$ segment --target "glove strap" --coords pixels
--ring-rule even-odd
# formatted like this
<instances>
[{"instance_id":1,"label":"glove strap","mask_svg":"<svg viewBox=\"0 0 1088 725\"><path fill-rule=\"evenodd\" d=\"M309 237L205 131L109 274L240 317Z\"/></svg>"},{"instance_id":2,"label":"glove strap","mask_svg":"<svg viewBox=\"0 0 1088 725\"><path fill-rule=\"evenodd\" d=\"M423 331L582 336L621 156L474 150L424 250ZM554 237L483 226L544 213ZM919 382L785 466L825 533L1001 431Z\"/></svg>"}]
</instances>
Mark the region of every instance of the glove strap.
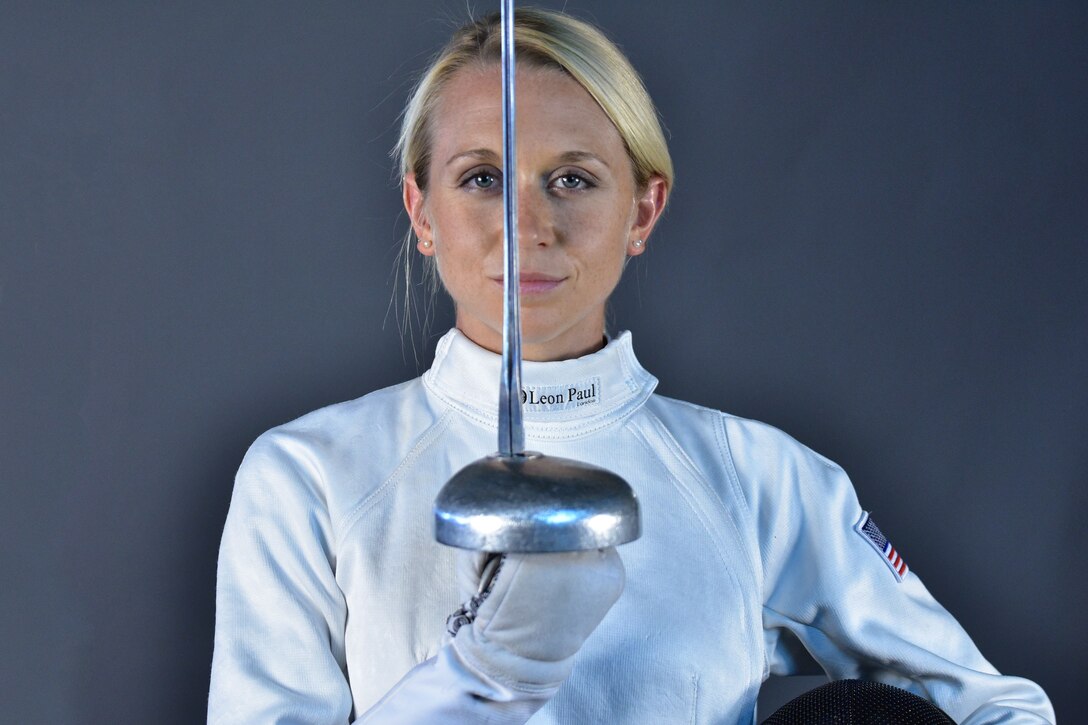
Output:
<instances>
[{"instance_id":1,"label":"glove strap","mask_svg":"<svg viewBox=\"0 0 1088 725\"><path fill-rule=\"evenodd\" d=\"M482 568L481 579L477 593L448 617L446 622L447 632L450 636L454 636L461 627L470 624L475 620L479 608L492 591L499 572L505 559L505 554L494 554L489 555Z\"/></svg>"}]
</instances>

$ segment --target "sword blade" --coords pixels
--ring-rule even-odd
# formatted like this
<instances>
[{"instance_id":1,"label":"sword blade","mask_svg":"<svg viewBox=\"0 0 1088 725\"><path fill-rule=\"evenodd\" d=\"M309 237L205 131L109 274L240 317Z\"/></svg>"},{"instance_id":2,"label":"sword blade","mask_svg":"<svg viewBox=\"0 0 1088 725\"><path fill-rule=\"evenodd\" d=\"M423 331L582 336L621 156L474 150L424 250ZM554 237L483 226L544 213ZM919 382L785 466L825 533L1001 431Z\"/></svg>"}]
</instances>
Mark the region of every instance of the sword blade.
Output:
<instances>
[{"instance_id":1,"label":"sword blade","mask_svg":"<svg viewBox=\"0 0 1088 725\"><path fill-rule=\"evenodd\" d=\"M504 288L503 345L499 403L498 447L500 456L511 457L524 452L524 436L521 393L521 350L520 305L517 220L517 182L515 140L515 69L513 0L502 0L501 8L503 137Z\"/></svg>"}]
</instances>

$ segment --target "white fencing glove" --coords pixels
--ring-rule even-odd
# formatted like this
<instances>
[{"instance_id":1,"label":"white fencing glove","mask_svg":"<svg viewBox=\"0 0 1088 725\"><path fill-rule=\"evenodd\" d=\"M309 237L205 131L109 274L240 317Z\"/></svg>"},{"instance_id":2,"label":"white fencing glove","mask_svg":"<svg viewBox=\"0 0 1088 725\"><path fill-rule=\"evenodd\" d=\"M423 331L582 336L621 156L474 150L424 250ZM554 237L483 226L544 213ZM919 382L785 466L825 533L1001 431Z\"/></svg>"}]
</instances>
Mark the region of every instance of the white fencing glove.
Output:
<instances>
[{"instance_id":1,"label":"white fencing glove","mask_svg":"<svg viewBox=\"0 0 1088 725\"><path fill-rule=\"evenodd\" d=\"M454 639L441 648L436 656L413 668L382 700L359 716L355 723L370 725L416 725L420 723L441 723L445 725L516 725L524 723L550 699L570 673L577 652L621 594L625 576L623 564L614 548L584 552L541 554L510 554L497 557L461 551L457 555L457 580L468 602L447 621Z\"/></svg>"},{"instance_id":2,"label":"white fencing glove","mask_svg":"<svg viewBox=\"0 0 1088 725\"><path fill-rule=\"evenodd\" d=\"M501 560L468 552L458 553L458 580L463 590L474 594L464 608L449 619L451 632L456 634L452 645L466 665L513 688L548 698L557 690L573 668L574 656L622 593L626 573L615 547L600 550L538 554L505 554ZM490 580L496 562L498 570Z\"/></svg>"}]
</instances>

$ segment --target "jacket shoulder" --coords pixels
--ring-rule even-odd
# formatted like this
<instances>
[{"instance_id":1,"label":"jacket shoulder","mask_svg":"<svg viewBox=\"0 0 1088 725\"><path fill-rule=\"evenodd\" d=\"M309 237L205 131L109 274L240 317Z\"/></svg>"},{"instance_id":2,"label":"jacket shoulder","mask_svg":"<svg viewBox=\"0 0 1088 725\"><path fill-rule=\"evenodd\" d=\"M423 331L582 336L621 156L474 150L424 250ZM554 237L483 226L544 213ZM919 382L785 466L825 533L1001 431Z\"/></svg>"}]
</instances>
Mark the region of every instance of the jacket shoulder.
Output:
<instances>
[{"instance_id":1,"label":"jacket shoulder","mask_svg":"<svg viewBox=\"0 0 1088 725\"><path fill-rule=\"evenodd\" d=\"M269 429L260 437L291 438L310 441L315 444L335 445L341 438L355 436L359 431L374 428L376 423L387 419L399 411L408 411L414 408L413 402L422 403L424 396L420 382L418 378L377 390L354 399L324 406Z\"/></svg>"},{"instance_id":2,"label":"jacket shoulder","mask_svg":"<svg viewBox=\"0 0 1088 725\"><path fill-rule=\"evenodd\" d=\"M654 394L650 402L650 410L675 437L684 441L684 447L698 446L706 455L714 455L720 463L728 468L747 499L769 493L761 489L775 481L781 482L784 472L811 469L842 472L836 464L771 424L742 417L709 407ZM772 489L781 490L781 485L773 485Z\"/></svg>"},{"instance_id":3,"label":"jacket shoulder","mask_svg":"<svg viewBox=\"0 0 1088 725\"><path fill-rule=\"evenodd\" d=\"M267 486L276 481L279 485L308 491L311 499L322 503L334 519L372 491L392 472L418 439L441 419L442 410L435 407L417 378L407 382L381 389L355 399L326 406L274 427L260 435L248 450L238 473L234 489L244 486Z\"/></svg>"},{"instance_id":4,"label":"jacket shoulder","mask_svg":"<svg viewBox=\"0 0 1088 725\"><path fill-rule=\"evenodd\" d=\"M809 448L782 430L768 423L739 416L703 405L654 394L648 404L652 412L660 418L670 428L674 427L689 430L703 428L709 430L719 428L721 433L739 443L756 444L774 453L791 452L803 455L811 455L831 466L835 464Z\"/></svg>"}]
</instances>

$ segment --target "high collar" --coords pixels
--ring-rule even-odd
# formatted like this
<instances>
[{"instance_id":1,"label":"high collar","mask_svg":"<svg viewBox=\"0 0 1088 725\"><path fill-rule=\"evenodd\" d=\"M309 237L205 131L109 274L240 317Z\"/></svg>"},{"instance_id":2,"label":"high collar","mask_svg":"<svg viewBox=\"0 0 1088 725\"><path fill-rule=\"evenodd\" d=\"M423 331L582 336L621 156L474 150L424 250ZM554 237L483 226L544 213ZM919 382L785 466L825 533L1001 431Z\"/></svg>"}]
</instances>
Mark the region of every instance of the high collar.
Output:
<instances>
[{"instance_id":1,"label":"high collar","mask_svg":"<svg viewBox=\"0 0 1088 725\"><path fill-rule=\"evenodd\" d=\"M628 415L644 403L657 385L657 379L640 366L633 352L630 332L625 331L610 340L601 350L579 358L552 362L524 361L522 367L523 406L526 437L544 440L572 439L586 435ZM438 343L433 365L422 377L428 390L449 405L487 427L497 428L501 356L478 346L455 328L443 336Z\"/></svg>"}]
</instances>

